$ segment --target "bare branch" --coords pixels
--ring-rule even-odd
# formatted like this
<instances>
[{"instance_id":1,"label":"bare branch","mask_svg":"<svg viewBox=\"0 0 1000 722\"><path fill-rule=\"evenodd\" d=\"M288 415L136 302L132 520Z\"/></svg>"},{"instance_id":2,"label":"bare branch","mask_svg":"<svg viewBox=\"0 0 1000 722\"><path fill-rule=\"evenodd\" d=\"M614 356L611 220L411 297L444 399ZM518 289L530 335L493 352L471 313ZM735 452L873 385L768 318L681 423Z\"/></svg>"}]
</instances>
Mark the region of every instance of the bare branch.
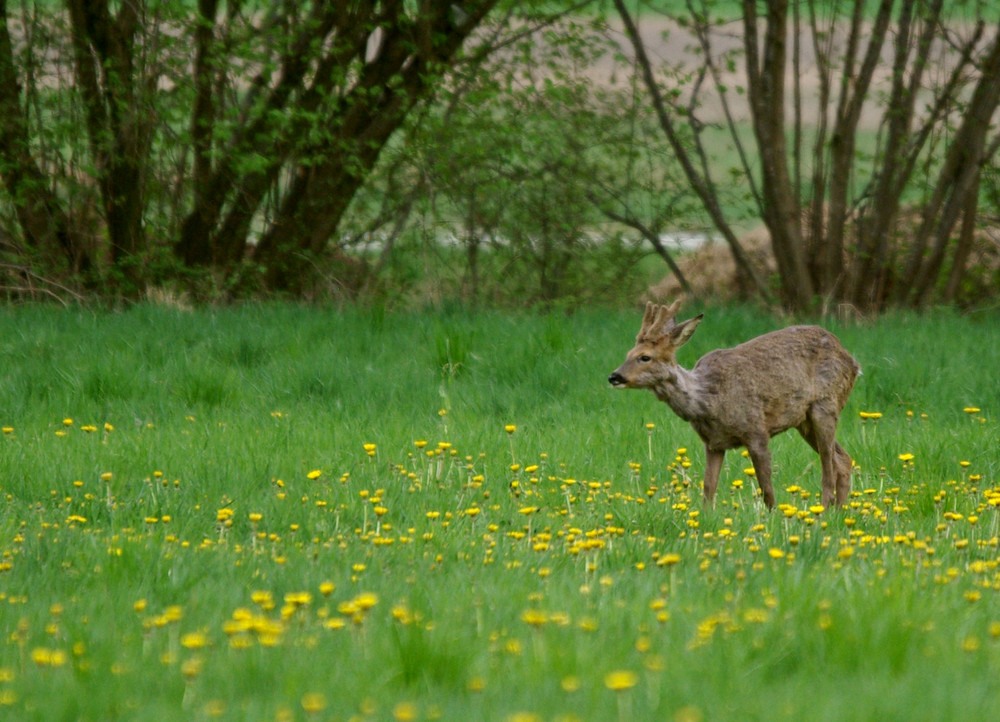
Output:
<instances>
[{"instance_id":1,"label":"bare branch","mask_svg":"<svg viewBox=\"0 0 1000 722\"><path fill-rule=\"evenodd\" d=\"M669 114L639 32L623 0L614 0L614 4L622 20L628 37L633 47L638 65L661 128L685 174L716 227L723 236L729 246L741 276L749 281L757 294L766 299L770 298L766 283L750 262L720 206L718 197L714 194L706 180L695 167L687 150L684 146Z\"/></svg>"}]
</instances>

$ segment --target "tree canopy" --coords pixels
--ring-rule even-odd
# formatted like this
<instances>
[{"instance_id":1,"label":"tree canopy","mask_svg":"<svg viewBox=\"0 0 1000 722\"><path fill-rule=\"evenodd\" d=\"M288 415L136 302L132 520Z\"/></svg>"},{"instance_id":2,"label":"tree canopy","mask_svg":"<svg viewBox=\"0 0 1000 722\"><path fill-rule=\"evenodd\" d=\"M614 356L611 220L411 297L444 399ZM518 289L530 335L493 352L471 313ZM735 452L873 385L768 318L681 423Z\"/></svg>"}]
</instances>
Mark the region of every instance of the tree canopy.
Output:
<instances>
[{"instance_id":1,"label":"tree canopy","mask_svg":"<svg viewBox=\"0 0 1000 722\"><path fill-rule=\"evenodd\" d=\"M817 3L811 0L532 2L494 0L265 3L75 0L0 2L0 279L9 296L137 297L168 286L211 300L264 294L422 297L537 302L637 297L656 273L672 275L690 293L684 254L669 242L686 232L723 242L737 270L731 284L744 294L805 312L845 305L866 311L939 302L972 304L1000 288L1000 253L993 232L1000 195L995 160L1000 138L995 121L1000 98L1000 20L984 5L937 0ZM760 262L745 233L763 223L774 267Z\"/></svg>"}]
</instances>

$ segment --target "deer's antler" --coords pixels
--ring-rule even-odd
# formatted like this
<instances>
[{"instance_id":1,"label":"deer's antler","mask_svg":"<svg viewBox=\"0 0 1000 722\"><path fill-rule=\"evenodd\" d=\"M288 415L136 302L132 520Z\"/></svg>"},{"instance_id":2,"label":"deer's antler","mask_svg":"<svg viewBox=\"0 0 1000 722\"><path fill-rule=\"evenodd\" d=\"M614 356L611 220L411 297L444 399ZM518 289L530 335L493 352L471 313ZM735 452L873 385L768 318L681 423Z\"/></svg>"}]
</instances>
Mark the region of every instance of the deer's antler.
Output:
<instances>
[{"instance_id":1,"label":"deer's antler","mask_svg":"<svg viewBox=\"0 0 1000 722\"><path fill-rule=\"evenodd\" d=\"M655 304L647 302L646 308L640 330L636 338L637 342L643 340L651 340L666 334L671 329L676 326L675 317L682 302L678 299L668 306Z\"/></svg>"}]
</instances>

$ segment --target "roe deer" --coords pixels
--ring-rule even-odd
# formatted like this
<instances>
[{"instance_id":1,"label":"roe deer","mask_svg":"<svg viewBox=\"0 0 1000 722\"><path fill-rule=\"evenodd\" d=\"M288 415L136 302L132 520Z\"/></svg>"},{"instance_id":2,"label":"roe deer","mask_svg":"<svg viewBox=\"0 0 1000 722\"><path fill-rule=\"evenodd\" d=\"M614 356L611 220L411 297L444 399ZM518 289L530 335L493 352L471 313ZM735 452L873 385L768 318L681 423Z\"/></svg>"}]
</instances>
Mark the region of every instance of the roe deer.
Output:
<instances>
[{"instance_id":1,"label":"roe deer","mask_svg":"<svg viewBox=\"0 0 1000 722\"><path fill-rule=\"evenodd\" d=\"M674 319L681 302L676 301L668 307L648 303L635 345L622 365L608 377L615 388L649 388L680 417L691 424L706 446L704 493L707 503L713 501L725 451L740 446L747 447L766 506L773 509L775 499L771 479L770 437L794 427L820 456L822 472L822 506L844 505L850 492L852 460L834 438L839 417L861 368L833 334L817 326L795 326L768 333L737 346L708 352L689 370L677 365L674 352L689 339L704 315L700 314L678 324Z\"/></svg>"}]
</instances>

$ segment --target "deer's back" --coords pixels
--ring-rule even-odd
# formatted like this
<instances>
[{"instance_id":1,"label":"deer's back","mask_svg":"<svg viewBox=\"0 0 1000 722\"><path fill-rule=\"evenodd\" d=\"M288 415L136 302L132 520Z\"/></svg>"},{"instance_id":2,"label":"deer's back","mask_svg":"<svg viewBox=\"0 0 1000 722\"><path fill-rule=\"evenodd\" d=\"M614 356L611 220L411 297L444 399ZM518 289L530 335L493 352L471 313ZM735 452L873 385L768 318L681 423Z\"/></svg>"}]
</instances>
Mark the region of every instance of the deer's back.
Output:
<instances>
[{"instance_id":1,"label":"deer's back","mask_svg":"<svg viewBox=\"0 0 1000 722\"><path fill-rule=\"evenodd\" d=\"M817 326L794 326L762 335L732 348L715 350L702 357L693 368L706 395L706 420L697 431L707 440L716 435L729 436L731 441L741 442L740 435L758 433L762 424L771 435L802 424L810 407L817 402L826 404L840 414L861 368L833 334ZM719 439L719 445L730 445Z\"/></svg>"}]
</instances>

